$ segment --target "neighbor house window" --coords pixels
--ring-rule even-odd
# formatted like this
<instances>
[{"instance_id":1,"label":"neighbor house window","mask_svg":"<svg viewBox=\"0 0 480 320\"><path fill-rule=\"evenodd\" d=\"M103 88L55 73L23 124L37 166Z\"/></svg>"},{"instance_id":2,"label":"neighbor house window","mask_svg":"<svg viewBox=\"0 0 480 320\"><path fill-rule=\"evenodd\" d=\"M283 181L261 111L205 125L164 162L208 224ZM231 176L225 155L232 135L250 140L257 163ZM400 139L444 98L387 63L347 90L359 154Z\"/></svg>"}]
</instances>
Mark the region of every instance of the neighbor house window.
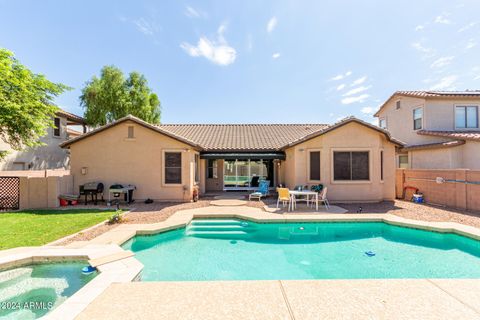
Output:
<instances>
[{"instance_id":1,"label":"neighbor house window","mask_svg":"<svg viewBox=\"0 0 480 320\"><path fill-rule=\"evenodd\" d=\"M423 115L423 108L420 107L413 110L413 126L414 130L417 130L422 129Z\"/></svg>"},{"instance_id":2,"label":"neighbor house window","mask_svg":"<svg viewBox=\"0 0 480 320\"><path fill-rule=\"evenodd\" d=\"M207 178L211 179L215 179L218 178L218 164L216 159L208 159L207 166Z\"/></svg>"},{"instance_id":3,"label":"neighbor house window","mask_svg":"<svg viewBox=\"0 0 480 320\"><path fill-rule=\"evenodd\" d=\"M409 166L408 155L399 155L399 166L397 167L401 168L408 169Z\"/></svg>"},{"instance_id":4,"label":"neighbor house window","mask_svg":"<svg viewBox=\"0 0 480 320\"><path fill-rule=\"evenodd\" d=\"M165 152L165 184L181 184L181 178L182 174L181 165L181 160L182 152Z\"/></svg>"},{"instance_id":5,"label":"neighbor house window","mask_svg":"<svg viewBox=\"0 0 480 320\"><path fill-rule=\"evenodd\" d=\"M54 126L53 135L56 137L60 137L61 133L61 123L60 118L56 117L55 119L54 117Z\"/></svg>"},{"instance_id":6,"label":"neighbor house window","mask_svg":"<svg viewBox=\"0 0 480 320\"><path fill-rule=\"evenodd\" d=\"M401 107L401 100L397 100L396 103L396 110L400 109Z\"/></svg>"},{"instance_id":7,"label":"neighbor house window","mask_svg":"<svg viewBox=\"0 0 480 320\"><path fill-rule=\"evenodd\" d=\"M199 182L199 175L200 167L199 169L200 163L200 158L199 154L195 154L194 162L195 168L195 182Z\"/></svg>"},{"instance_id":8,"label":"neighbor house window","mask_svg":"<svg viewBox=\"0 0 480 320\"><path fill-rule=\"evenodd\" d=\"M128 131L127 135L128 139L132 139L135 138L134 133L134 126L128 126Z\"/></svg>"},{"instance_id":9,"label":"neighbor house window","mask_svg":"<svg viewBox=\"0 0 480 320\"><path fill-rule=\"evenodd\" d=\"M380 120L379 118L379 127L383 129L386 129L386 120L385 118L381 118Z\"/></svg>"},{"instance_id":10,"label":"neighbor house window","mask_svg":"<svg viewBox=\"0 0 480 320\"><path fill-rule=\"evenodd\" d=\"M455 110L455 124L456 128L464 129L477 128L479 127L478 122L478 106L457 106Z\"/></svg>"},{"instance_id":11,"label":"neighbor house window","mask_svg":"<svg viewBox=\"0 0 480 320\"><path fill-rule=\"evenodd\" d=\"M352 181L363 180L369 180L369 152L358 152L334 152L334 180L348 180Z\"/></svg>"},{"instance_id":12,"label":"neighbor house window","mask_svg":"<svg viewBox=\"0 0 480 320\"><path fill-rule=\"evenodd\" d=\"M312 151L310 152L309 153L309 180L312 181L319 181L320 179L320 151Z\"/></svg>"},{"instance_id":13,"label":"neighbor house window","mask_svg":"<svg viewBox=\"0 0 480 320\"><path fill-rule=\"evenodd\" d=\"M381 179L379 180L383 181L384 179L384 160L383 151L380 151L380 177Z\"/></svg>"}]
</instances>

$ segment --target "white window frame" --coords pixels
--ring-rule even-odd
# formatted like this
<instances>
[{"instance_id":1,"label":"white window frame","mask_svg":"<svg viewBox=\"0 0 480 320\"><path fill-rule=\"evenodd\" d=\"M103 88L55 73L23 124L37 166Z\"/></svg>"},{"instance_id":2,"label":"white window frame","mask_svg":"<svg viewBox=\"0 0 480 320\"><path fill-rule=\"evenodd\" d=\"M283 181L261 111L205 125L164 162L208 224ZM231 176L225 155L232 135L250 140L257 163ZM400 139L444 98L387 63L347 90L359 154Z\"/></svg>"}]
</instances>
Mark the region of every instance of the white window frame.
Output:
<instances>
[{"instance_id":1,"label":"white window frame","mask_svg":"<svg viewBox=\"0 0 480 320\"><path fill-rule=\"evenodd\" d=\"M416 131L424 129L424 116L425 118L424 110L423 106L419 106L412 109L412 122L413 130ZM421 128L416 129L415 126L415 111L419 109L423 110L422 111L421 124Z\"/></svg>"},{"instance_id":2,"label":"white window frame","mask_svg":"<svg viewBox=\"0 0 480 320\"><path fill-rule=\"evenodd\" d=\"M455 104L454 107L454 126L456 130L478 130L480 127L480 120L479 109L480 109L479 105L473 104ZM460 107L466 108L467 107L476 107L477 115L477 127L470 128L466 127L458 127L457 125L456 118L456 114L457 108L461 108ZM465 121L467 121L467 118L465 118ZM467 125L467 123L464 124Z\"/></svg>"},{"instance_id":3,"label":"white window frame","mask_svg":"<svg viewBox=\"0 0 480 320\"><path fill-rule=\"evenodd\" d=\"M322 176L323 176L321 171L322 165L322 149L308 149L306 153L307 155L307 183L317 183L321 182ZM320 166L319 170L320 174L320 179L318 180L311 180L310 177L310 153L313 152L319 152L320 154Z\"/></svg>"},{"instance_id":4,"label":"white window frame","mask_svg":"<svg viewBox=\"0 0 480 320\"><path fill-rule=\"evenodd\" d=\"M400 169L401 169L400 164L400 157L405 156L407 157L407 168L403 168L405 169L409 169L410 167L410 158L408 154L398 154L397 157L397 168Z\"/></svg>"},{"instance_id":5,"label":"white window frame","mask_svg":"<svg viewBox=\"0 0 480 320\"><path fill-rule=\"evenodd\" d=\"M183 166L185 159L184 154L183 154L185 150L183 149L165 149L163 150L162 151L162 163L161 167L162 173L162 186L165 187L176 187L183 186L184 178L183 180L184 170L184 164ZM166 183L165 180L166 176L165 172L166 166L165 167L166 161L166 153L180 153L181 155L181 175L180 183Z\"/></svg>"},{"instance_id":6,"label":"white window frame","mask_svg":"<svg viewBox=\"0 0 480 320\"><path fill-rule=\"evenodd\" d=\"M383 129L387 129L387 119L386 117L382 117L380 118L379 119L379 127ZM385 126L383 127L382 128L381 123L382 119L385 123Z\"/></svg>"},{"instance_id":7,"label":"white window frame","mask_svg":"<svg viewBox=\"0 0 480 320\"><path fill-rule=\"evenodd\" d=\"M330 183L333 184L372 184L372 175L374 174L373 167L373 158L372 160L373 148L332 148L330 154L330 175L331 179ZM334 180L334 152L368 152L369 156L369 180Z\"/></svg>"}]
</instances>

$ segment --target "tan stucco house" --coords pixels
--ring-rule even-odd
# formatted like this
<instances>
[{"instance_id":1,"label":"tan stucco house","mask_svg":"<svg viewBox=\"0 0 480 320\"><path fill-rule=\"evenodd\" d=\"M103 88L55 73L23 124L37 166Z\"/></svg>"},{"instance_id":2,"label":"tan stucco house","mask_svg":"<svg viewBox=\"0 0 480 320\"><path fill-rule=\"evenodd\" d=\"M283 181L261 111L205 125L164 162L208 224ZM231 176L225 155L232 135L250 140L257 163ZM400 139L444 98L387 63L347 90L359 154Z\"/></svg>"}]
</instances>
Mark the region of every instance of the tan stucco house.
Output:
<instances>
[{"instance_id":1,"label":"tan stucco house","mask_svg":"<svg viewBox=\"0 0 480 320\"><path fill-rule=\"evenodd\" d=\"M94 181L101 182L108 186L115 183L136 185L135 198L143 199L187 201L192 199L193 190L197 188L201 193L234 190L251 190L256 188L259 179L268 179L273 190L279 183L291 188L297 185L312 185L322 183L329 188L329 199L336 201L378 201L395 199L395 149L403 145L392 137L387 131L355 118L348 118L334 125L314 124L192 124L152 125L132 116L128 116L63 143L61 147L70 149L71 167L75 190L84 183Z\"/></svg>"},{"instance_id":2,"label":"tan stucco house","mask_svg":"<svg viewBox=\"0 0 480 320\"><path fill-rule=\"evenodd\" d=\"M39 140L45 145L32 148L27 148L19 151L11 149L10 145L0 140L0 151L7 151L7 156L0 161L0 170L37 170L67 168L69 167L69 158L68 151L59 147L59 144L70 139L80 135L87 130L86 121L81 117L60 109L57 111L54 120L55 128L48 128L47 134Z\"/></svg>"},{"instance_id":3,"label":"tan stucco house","mask_svg":"<svg viewBox=\"0 0 480 320\"><path fill-rule=\"evenodd\" d=\"M398 149L396 159L397 167L416 169L480 169L480 134L479 119L480 91L451 92L429 91L397 91L381 105L375 116L378 117L380 127L387 130L395 137L406 144L404 148Z\"/></svg>"}]
</instances>

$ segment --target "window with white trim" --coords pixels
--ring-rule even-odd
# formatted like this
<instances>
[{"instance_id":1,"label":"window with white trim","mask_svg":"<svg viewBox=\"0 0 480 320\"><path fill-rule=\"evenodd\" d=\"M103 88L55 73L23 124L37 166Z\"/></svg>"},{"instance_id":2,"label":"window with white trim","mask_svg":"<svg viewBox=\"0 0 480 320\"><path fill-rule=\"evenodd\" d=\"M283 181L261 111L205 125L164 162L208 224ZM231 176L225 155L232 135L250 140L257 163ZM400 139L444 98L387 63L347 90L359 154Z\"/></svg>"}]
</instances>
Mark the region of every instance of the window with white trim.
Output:
<instances>
[{"instance_id":1,"label":"window with white trim","mask_svg":"<svg viewBox=\"0 0 480 320\"><path fill-rule=\"evenodd\" d=\"M386 123L386 119L384 118L380 118L379 121L379 127L383 129L386 129L387 125Z\"/></svg>"},{"instance_id":2,"label":"window with white trim","mask_svg":"<svg viewBox=\"0 0 480 320\"><path fill-rule=\"evenodd\" d=\"M461 129L470 129L479 127L478 122L478 106L456 106L455 111L455 127Z\"/></svg>"},{"instance_id":3,"label":"window with white trim","mask_svg":"<svg viewBox=\"0 0 480 320\"><path fill-rule=\"evenodd\" d=\"M398 167L401 168L408 169L409 167L409 162L408 155L399 155L398 158Z\"/></svg>"},{"instance_id":4,"label":"window with white trim","mask_svg":"<svg viewBox=\"0 0 480 320\"><path fill-rule=\"evenodd\" d=\"M312 181L320 181L320 151L310 151L309 154L309 180Z\"/></svg>"},{"instance_id":5,"label":"window with white trim","mask_svg":"<svg viewBox=\"0 0 480 320\"><path fill-rule=\"evenodd\" d=\"M217 159L208 159L207 162L207 178L210 179L217 179L218 177L218 164Z\"/></svg>"},{"instance_id":6,"label":"window with white trim","mask_svg":"<svg viewBox=\"0 0 480 320\"><path fill-rule=\"evenodd\" d=\"M334 180L339 181L362 181L369 180L369 151L351 151L344 152L334 151Z\"/></svg>"},{"instance_id":7,"label":"window with white trim","mask_svg":"<svg viewBox=\"0 0 480 320\"><path fill-rule=\"evenodd\" d=\"M399 110L401 107L401 100L397 100L396 103L396 110Z\"/></svg>"},{"instance_id":8,"label":"window with white trim","mask_svg":"<svg viewBox=\"0 0 480 320\"><path fill-rule=\"evenodd\" d=\"M165 179L164 177L165 184L181 184L182 180L182 169L181 167L182 163L181 159L182 157L182 152L165 152Z\"/></svg>"},{"instance_id":9,"label":"window with white trim","mask_svg":"<svg viewBox=\"0 0 480 320\"><path fill-rule=\"evenodd\" d=\"M423 109L424 108L420 107L413 110L413 128L414 130L418 130L422 129L423 123Z\"/></svg>"},{"instance_id":10,"label":"window with white trim","mask_svg":"<svg viewBox=\"0 0 480 320\"><path fill-rule=\"evenodd\" d=\"M60 118L56 117L54 119L54 123L53 136L58 137L60 137L61 133L61 123Z\"/></svg>"}]
</instances>

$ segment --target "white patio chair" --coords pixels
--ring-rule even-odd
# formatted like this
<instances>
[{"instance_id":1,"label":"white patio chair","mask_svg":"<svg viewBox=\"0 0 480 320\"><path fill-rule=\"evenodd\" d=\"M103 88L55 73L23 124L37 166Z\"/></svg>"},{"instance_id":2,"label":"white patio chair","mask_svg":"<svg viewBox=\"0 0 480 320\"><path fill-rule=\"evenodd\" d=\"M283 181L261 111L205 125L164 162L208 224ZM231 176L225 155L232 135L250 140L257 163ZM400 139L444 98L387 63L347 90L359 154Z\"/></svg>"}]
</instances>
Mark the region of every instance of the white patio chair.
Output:
<instances>
[{"instance_id":1,"label":"white patio chair","mask_svg":"<svg viewBox=\"0 0 480 320\"><path fill-rule=\"evenodd\" d=\"M319 203L322 204L322 202L325 206L327 210L328 210L330 206L327 197L327 187L325 187L322 191L322 192L320 196Z\"/></svg>"}]
</instances>

